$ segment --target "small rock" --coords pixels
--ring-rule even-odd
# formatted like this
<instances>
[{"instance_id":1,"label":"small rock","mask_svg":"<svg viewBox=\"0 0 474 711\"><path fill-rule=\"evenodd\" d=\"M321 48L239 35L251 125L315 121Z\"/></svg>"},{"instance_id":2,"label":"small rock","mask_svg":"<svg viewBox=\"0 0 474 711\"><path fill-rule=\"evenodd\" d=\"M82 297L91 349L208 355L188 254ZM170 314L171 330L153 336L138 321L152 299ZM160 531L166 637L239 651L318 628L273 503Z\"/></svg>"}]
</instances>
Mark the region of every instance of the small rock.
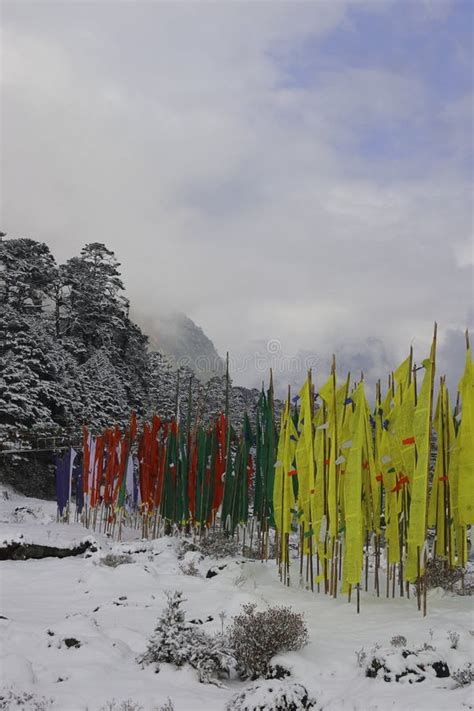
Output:
<instances>
[{"instance_id":1,"label":"small rock","mask_svg":"<svg viewBox=\"0 0 474 711\"><path fill-rule=\"evenodd\" d=\"M74 638L66 638L65 637L64 642L67 648L80 648L81 644L80 641Z\"/></svg>"}]
</instances>

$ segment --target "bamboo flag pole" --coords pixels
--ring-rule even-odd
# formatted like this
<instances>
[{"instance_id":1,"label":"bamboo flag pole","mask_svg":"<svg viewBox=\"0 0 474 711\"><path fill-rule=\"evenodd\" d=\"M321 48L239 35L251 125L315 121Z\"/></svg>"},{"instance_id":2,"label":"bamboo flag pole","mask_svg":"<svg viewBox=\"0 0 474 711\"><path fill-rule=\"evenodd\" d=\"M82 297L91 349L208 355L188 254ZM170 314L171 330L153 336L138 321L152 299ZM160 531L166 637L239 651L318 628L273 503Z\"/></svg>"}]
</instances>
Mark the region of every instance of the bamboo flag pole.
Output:
<instances>
[{"instance_id":1,"label":"bamboo flag pole","mask_svg":"<svg viewBox=\"0 0 474 711\"><path fill-rule=\"evenodd\" d=\"M188 390L188 404L186 428L186 462L187 466L186 477L186 485L187 487L190 480L190 476L192 464L192 435L191 431L192 413L192 390L193 374L191 374L189 379ZM190 519L189 494L185 494L184 499L188 502L187 511L185 512L186 520L185 527L186 533L190 533L191 522Z\"/></svg>"},{"instance_id":2,"label":"bamboo flag pole","mask_svg":"<svg viewBox=\"0 0 474 711\"><path fill-rule=\"evenodd\" d=\"M451 542L451 531L450 522L451 518L450 501L450 488L448 462L448 456L450 444L448 421L449 413L445 410L448 403L448 393L446 387L445 375L440 380L440 390L443 396L440 402L441 408L441 430L442 460L443 468L442 472L443 478L443 493L444 533L443 548L445 556L449 566L451 566L452 557ZM438 488L438 496L439 494L439 486Z\"/></svg>"},{"instance_id":3,"label":"bamboo flag pole","mask_svg":"<svg viewBox=\"0 0 474 711\"><path fill-rule=\"evenodd\" d=\"M420 577L421 573L420 558L420 549L418 545L417 550L417 575L416 588L417 602L418 610L421 610L421 598ZM415 409L418 403L417 382L417 370L418 370L415 363L412 370L413 374L414 394L414 403ZM415 468L418 458L417 453L415 447Z\"/></svg>"},{"instance_id":4,"label":"bamboo flag pole","mask_svg":"<svg viewBox=\"0 0 474 711\"><path fill-rule=\"evenodd\" d=\"M326 427L323 431L323 507L326 524L326 530L324 534L324 558L323 563L324 585L325 594L328 594L329 590L328 582L328 544L327 530L328 512L328 460L328 443L327 430ZM328 412L327 405L323 399L323 423L327 423Z\"/></svg>"},{"instance_id":5,"label":"bamboo flag pole","mask_svg":"<svg viewBox=\"0 0 474 711\"><path fill-rule=\"evenodd\" d=\"M429 476L432 441L433 402L434 385L436 362L437 332L437 324L435 321L434 325L433 336L430 358L432 360L430 390L429 415L428 448L428 465L426 495L426 501L428 501L429 489ZM427 557L426 548L425 546L424 559L423 586L423 617L425 617L427 613L427 586L426 569ZM428 523L428 507L426 504L425 525L425 537L427 533Z\"/></svg>"},{"instance_id":6,"label":"bamboo flag pole","mask_svg":"<svg viewBox=\"0 0 474 711\"><path fill-rule=\"evenodd\" d=\"M299 543L300 551L299 549L300 559L300 580L302 581L303 576L304 554L304 533L305 525L304 527L304 520L300 526L299 535Z\"/></svg>"},{"instance_id":7,"label":"bamboo flag pole","mask_svg":"<svg viewBox=\"0 0 474 711\"><path fill-rule=\"evenodd\" d=\"M337 593L336 545L338 522L338 504L337 467L335 470L336 481L334 483L335 509L335 515L336 519L335 526L336 534L332 541L331 566L330 595L336 597ZM335 456L337 459L337 410L336 387L336 358L334 353L332 359L331 371L332 385L332 414L334 421L334 426L332 434L335 442L330 444ZM329 468L329 475L331 470Z\"/></svg>"},{"instance_id":8,"label":"bamboo flag pole","mask_svg":"<svg viewBox=\"0 0 474 711\"><path fill-rule=\"evenodd\" d=\"M380 534L377 534L375 540L376 553L375 556L375 565L374 584L377 596L378 598L380 595L380 582L379 578L380 560L380 548L381 538ZM377 427L377 421L379 417L379 410L381 406L381 382L379 378L376 384L375 421L375 427ZM380 529L380 520L383 510L383 489L382 482L380 482L379 503L379 531ZM375 440L376 448L380 444L375 434ZM375 452L376 458L377 462L379 458L378 448Z\"/></svg>"},{"instance_id":9,"label":"bamboo flag pole","mask_svg":"<svg viewBox=\"0 0 474 711\"><path fill-rule=\"evenodd\" d=\"M343 556L342 543L339 537L339 526L337 522L336 529L336 537L334 545L334 549L335 553L333 563L335 567L333 589L332 596L337 597L338 580L341 580L342 570L342 562ZM335 427L334 426L335 442L334 452L337 462L341 453L339 446L337 434L337 425L338 421L337 416L336 379L336 364L335 357L333 354L333 400ZM336 516L339 516L341 497L340 475L341 465L336 463ZM346 412L350 383L350 372L347 373L346 384L343 405L341 431L345 421Z\"/></svg>"},{"instance_id":10,"label":"bamboo flag pole","mask_svg":"<svg viewBox=\"0 0 474 711\"><path fill-rule=\"evenodd\" d=\"M267 476L270 476L272 481L274 482L275 471L274 466L275 438L275 423L274 400L273 369L270 366L270 378L268 395L269 399L268 410L270 414L270 425L271 439L268 444L267 461ZM268 489L268 483L265 477L265 496L266 506L264 510L265 517L264 517L266 532L266 558L268 559L270 544L269 538L270 534L270 516L273 509L273 500L267 499ZM275 550L277 550L277 541L275 541Z\"/></svg>"},{"instance_id":11,"label":"bamboo flag pole","mask_svg":"<svg viewBox=\"0 0 474 711\"><path fill-rule=\"evenodd\" d=\"M262 459L263 473L263 487L261 524L262 528L262 561L266 550L268 556L269 523L271 506L268 496L268 478L270 474L269 468L274 466L273 456L273 452L267 439L268 431L266 433L265 428L270 429L272 433L272 439L274 436L274 408L273 385L273 375L272 368L270 368L267 408L267 417L270 416L270 422L261 423L266 426L262 428L263 436L263 451L267 455ZM262 392L264 389L264 385L262 381Z\"/></svg>"},{"instance_id":12,"label":"bamboo flag pole","mask_svg":"<svg viewBox=\"0 0 474 711\"><path fill-rule=\"evenodd\" d=\"M309 550L308 554L309 572L311 591L314 592L314 581L313 558L313 538L314 534L313 530L312 511L312 497L314 496L315 478L314 439L315 434L314 423L314 386L312 380L312 371L310 368L308 373L310 400L311 434L311 445L310 450L313 463L313 481L310 481L309 502L309 529L310 533L309 538Z\"/></svg>"},{"instance_id":13,"label":"bamboo flag pole","mask_svg":"<svg viewBox=\"0 0 474 711\"><path fill-rule=\"evenodd\" d=\"M284 462L282 462L283 471L282 472L281 497L281 540L280 563L280 567L284 563L283 567L284 581L286 584L287 565L284 557L287 550L287 536L284 532L284 505L285 469ZM287 418L291 416L291 408L290 404L291 392L291 388L288 384L287 404L286 407L287 411L284 426L288 427Z\"/></svg>"},{"instance_id":14,"label":"bamboo flag pole","mask_svg":"<svg viewBox=\"0 0 474 711\"><path fill-rule=\"evenodd\" d=\"M226 379L225 402L225 418L226 426L225 449L225 467L224 500L226 500L226 491L230 483L230 443L231 437L229 409L229 392L230 388L229 365L229 353L227 350L226 355ZM226 522L222 516L221 524L221 528L225 528Z\"/></svg>"}]
</instances>

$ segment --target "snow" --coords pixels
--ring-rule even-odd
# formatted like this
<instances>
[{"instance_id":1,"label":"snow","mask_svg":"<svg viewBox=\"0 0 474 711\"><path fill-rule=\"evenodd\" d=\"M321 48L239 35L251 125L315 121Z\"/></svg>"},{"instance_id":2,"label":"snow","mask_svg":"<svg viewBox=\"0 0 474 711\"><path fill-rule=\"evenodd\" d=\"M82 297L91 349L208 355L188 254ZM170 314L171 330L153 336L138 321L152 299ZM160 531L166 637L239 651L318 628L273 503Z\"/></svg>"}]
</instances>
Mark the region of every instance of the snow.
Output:
<instances>
[{"instance_id":1,"label":"snow","mask_svg":"<svg viewBox=\"0 0 474 711\"><path fill-rule=\"evenodd\" d=\"M437 590L428 593L428 617L419 614L415 600L378 598L369 593L361 593L361 615L356 614L354 597L350 605L345 596L335 599L305 590L299 584L296 561L292 566L292 587L281 585L274 560L264 563L239 557L216 560L189 553L182 559L178 558L179 540L166 538L146 542L129 530L130 539L119 544L96 532L88 532L79 524L57 524L55 503L21 497L10 491L8 499L0 500L0 540L20 540L70 548L92 535L99 550L76 557L1 562L1 615L8 619L0 619L0 686L54 699L53 709L63 711L98 711L106 701L132 699L150 711L171 698L176 711L223 710L230 698L251 684L232 678L223 688L199 683L196 671L188 667L177 669L163 663L157 675L151 667L141 668L135 658L143 653L165 603L164 591L178 589L184 591L186 620L200 619L207 633L221 630L220 611L226 612L225 625L239 612L243 603L256 602L261 609L270 604L285 604L305 613L311 643L299 651L280 655L275 659L291 670L290 682L303 683L324 711L412 711L463 710L474 707L470 688L453 689L453 680L429 677L420 684L385 683L382 679L367 679L357 662L355 651L378 643L387 648L393 635L405 635L409 649L427 642L437 647L452 671L473 659L472 600ZM108 553L132 555L132 563L110 567L100 562ZM180 566L192 559L202 576L184 575ZM460 633L458 649L451 649L447 631ZM214 578L204 577L209 568L225 566ZM79 640L80 646L67 646L66 639ZM17 511L21 506L33 513Z\"/></svg>"}]
</instances>

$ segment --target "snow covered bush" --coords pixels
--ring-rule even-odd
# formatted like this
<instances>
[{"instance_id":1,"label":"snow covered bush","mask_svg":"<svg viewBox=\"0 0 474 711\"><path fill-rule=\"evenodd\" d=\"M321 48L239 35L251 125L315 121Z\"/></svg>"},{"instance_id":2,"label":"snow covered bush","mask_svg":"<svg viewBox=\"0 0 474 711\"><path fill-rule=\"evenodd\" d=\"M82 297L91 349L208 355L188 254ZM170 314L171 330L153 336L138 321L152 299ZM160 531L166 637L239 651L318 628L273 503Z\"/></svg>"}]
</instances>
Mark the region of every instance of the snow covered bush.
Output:
<instances>
[{"instance_id":1,"label":"snow covered bush","mask_svg":"<svg viewBox=\"0 0 474 711\"><path fill-rule=\"evenodd\" d=\"M239 546L236 539L223 532L209 530L207 534L199 539L197 542L199 549L204 555L214 558L232 557L239 554Z\"/></svg>"},{"instance_id":2,"label":"snow covered bush","mask_svg":"<svg viewBox=\"0 0 474 711\"><path fill-rule=\"evenodd\" d=\"M448 591L454 591L457 587L463 576L463 569L460 567L449 567L444 559L440 557L435 557L427 562L425 571L424 580L429 589L439 587Z\"/></svg>"},{"instance_id":3,"label":"snow covered bush","mask_svg":"<svg viewBox=\"0 0 474 711\"><path fill-rule=\"evenodd\" d=\"M143 706L135 702L131 698L120 702L115 699L106 702L98 711L144 711Z\"/></svg>"},{"instance_id":4,"label":"snow covered bush","mask_svg":"<svg viewBox=\"0 0 474 711\"><path fill-rule=\"evenodd\" d=\"M199 675L199 679L201 683L216 683L216 679L230 676L231 669L235 667L235 658L227 637L221 633L211 636L201 631L198 644L190 657L190 663L197 671Z\"/></svg>"},{"instance_id":5,"label":"snow covered bush","mask_svg":"<svg viewBox=\"0 0 474 711\"><path fill-rule=\"evenodd\" d=\"M53 703L53 699L49 699L45 697L38 697L37 695L27 692L16 692L10 689L0 691L0 711L12 711L15 709L21 709L21 711L48 711L51 707Z\"/></svg>"},{"instance_id":6,"label":"snow covered bush","mask_svg":"<svg viewBox=\"0 0 474 711\"><path fill-rule=\"evenodd\" d=\"M229 633L230 641L233 648L238 667L242 677L255 679L268 676L271 659L280 652L296 650L305 645L308 640L307 628L302 614L283 606L271 607L264 611L257 612L255 604L243 605L243 612L235 617Z\"/></svg>"},{"instance_id":7,"label":"snow covered bush","mask_svg":"<svg viewBox=\"0 0 474 711\"><path fill-rule=\"evenodd\" d=\"M144 707L131 699L128 699L120 702L115 699L113 699L106 702L98 711L145 711ZM172 701L168 698L164 704L153 708L153 711L174 711L174 707Z\"/></svg>"},{"instance_id":8,"label":"snow covered bush","mask_svg":"<svg viewBox=\"0 0 474 711\"><path fill-rule=\"evenodd\" d=\"M199 675L199 680L203 683L218 683L218 679L225 675L229 676L231 670L235 665L235 660L226 635L221 633L212 636L196 628L185 620L185 614L181 607L184 600L181 591L167 592L167 604L163 613L159 619L146 651L138 660L143 665L154 664L158 673L160 663L169 663L179 667L187 663L196 669Z\"/></svg>"},{"instance_id":9,"label":"snow covered bush","mask_svg":"<svg viewBox=\"0 0 474 711\"><path fill-rule=\"evenodd\" d=\"M109 567L115 568L123 564L130 564L134 562L132 556L125 554L114 554L110 553L105 556L100 560L100 564Z\"/></svg>"},{"instance_id":10,"label":"snow covered bush","mask_svg":"<svg viewBox=\"0 0 474 711\"><path fill-rule=\"evenodd\" d=\"M276 679L280 680L291 675L290 671L285 667L279 664L269 665L268 672L266 678L269 679Z\"/></svg>"},{"instance_id":11,"label":"snow covered bush","mask_svg":"<svg viewBox=\"0 0 474 711\"><path fill-rule=\"evenodd\" d=\"M182 573L189 576L196 577L201 577L201 574L194 560L191 560L183 563L179 566Z\"/></svg>"},{"instance_id":12,"label":"snow covered bush","mask_svg":"<svg viewBox=\"0 0 474 711\"><path fill-rule=\"evenodd\" d=\"M406 647L407 643L407 640L405 636L401 635L396 635L390 640L390 644L394 647Z\"/></svg>"},{"instance_id":13,"label":"snow covered bush","mask_svg":"<svg viewBox=\"0 0 474 711\"><path fill-rule=\"evenodd\" d=\"M253 684L234 696L227 704L226 711L296 711L315 708L316 700L310 696L306 688L302 684L283 681L263 680Z\"/></svg>"},{"instance_id":14,"label":"snow covered bush","mask_svg":"<svg viewBox=\"0 0 474 711\"><path fill-rule=\"evenodd\" d=\"M412 650L404 646L397 646L383 649L380 645L376 645L367 652L363 649L357 653L359 663L365 670L365 675L370 678L382 679L387 682L403 682L407 683L422 682L428 677L436 677L441 678L450 676L449 668L442 656L433 646L425 644Z\"/></svg>"},{"instance_id":15,"label":"snow covered bush","mask_svg":"<svg viewBox=\"0 0 474 711\"><path fill-rule=\"evenodd\" d=\"M457 649L458 647L459 642L460 638L460 634L458 632L452 631L448 631L448 634L447 634L451 649Z\"/></svg>"},{"instance_id":16,"label":"snow covered bush","mask_svg":"<svg viewBox=\"0 0 474 711\"><path fill-rule=\"evenodd\" d=\"M458 688L467 686L474 682L474 668L471 663L467 663L462 667L454 671L451 675L455 683L455 688Z\"/></svg>"},{"instance_id":17,"label":"snow covered bush","mask_svg":"<svg viewBox=\"0 0 474 711\"><path fill-rule=\"evenodd\" d=\"M177 550L177 556L178 560L182 560L188 552L194 552L198 551L198 546L191 541L183 539L179 543Z\"/></svg>"},{"instance_id":18,"label":"snow covered bush","mask_svg":"<svg viewBox=\"0 0 474 711\"><path fill-rule=\"evenodd\" d=\"M157 708L156 711L174 711L174 706L170 698L168 697L165 703Z\"/></svg>"}]
</instances>

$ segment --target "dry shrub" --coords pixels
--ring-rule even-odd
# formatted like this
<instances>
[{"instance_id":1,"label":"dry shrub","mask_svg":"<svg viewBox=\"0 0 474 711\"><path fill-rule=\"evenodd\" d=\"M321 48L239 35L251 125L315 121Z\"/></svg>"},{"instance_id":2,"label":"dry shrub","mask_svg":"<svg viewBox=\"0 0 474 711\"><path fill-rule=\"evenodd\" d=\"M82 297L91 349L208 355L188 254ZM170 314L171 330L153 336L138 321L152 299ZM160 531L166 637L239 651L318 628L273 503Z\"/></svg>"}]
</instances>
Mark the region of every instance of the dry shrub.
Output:
<instances>
[{"instance_id":1,"label":"dry shrub","mask_svg":"<svg viewBox=\"0 0 474 711\"><path fill-rule=\"evenodd\" d=\"M455 688L458 688L467 686L474 682L474 668L471 663L467 663L462 667L454 671L451 675L456 685Z\"/></svg>"},{"instance_id":2,"label":"dry shrub","mask_svg":"<svg viewBox=\"0 0 474 711\"><path fill-rule=\"evenodd\" d=\"M125 554L116 554L110 553L105 556L100 560L100 564L104 566L109 567L115 568L120 565L133 563L133 559L132 556Z\"/></svg>"},{"instance_id":3,"label":"dry shrub","mask_svg":"<svg viewBox=\"0 0 474 711\"><path fill-rule=\"evenodd\" d=\"M0 710L5 711L9 711L15 708L22 709L22 711L48 711L54 703L52 698L41 697L29 692L18 692L12 689L5 689L0 691Z\"/></svg>"},{"instance_id":4,"label":"dry shrub","mask_svg":"<svg viewBox=\"0 0 474 711\"><path fill-rule=\"evenodd\" d=\"M243 605L243 612L235 617L229 633L230 642L242 677L254 679L268 676L270 669L270 661L277 654L284 651L291 651L299 649L307 643L308 639L307 628L302 614L294 611L290 607L278 606L269 608L263 611L257 611L255 604Z\"/></svg>"},{"instance_id":5,"label":"dry shrub","mask_svg":"<svg viewBox=\"0 0 474 711\"><path fill-rule=\"evenodd\" d=\"M439 587L448 591L453 591L457 585L462 580L463 570L461 567L449 567L444 559L439 557L435 557L427 562L425 571L424 580L429 589Z\"/></svg>"},{"instance_id":6,"label":"dry shrub","mask_svg":"<svg viewBox=\"0 0 474 711\"><path fill-rule=\"evenodd\" d=\"M215 531L209 530L207 534L200 538L197 542L200 551L206 556L218 559L218 558L231 557L237 556L239 553L239 546L236 539L231 537L227 533L219 531Z\"/></svg>"}]
</instances>

